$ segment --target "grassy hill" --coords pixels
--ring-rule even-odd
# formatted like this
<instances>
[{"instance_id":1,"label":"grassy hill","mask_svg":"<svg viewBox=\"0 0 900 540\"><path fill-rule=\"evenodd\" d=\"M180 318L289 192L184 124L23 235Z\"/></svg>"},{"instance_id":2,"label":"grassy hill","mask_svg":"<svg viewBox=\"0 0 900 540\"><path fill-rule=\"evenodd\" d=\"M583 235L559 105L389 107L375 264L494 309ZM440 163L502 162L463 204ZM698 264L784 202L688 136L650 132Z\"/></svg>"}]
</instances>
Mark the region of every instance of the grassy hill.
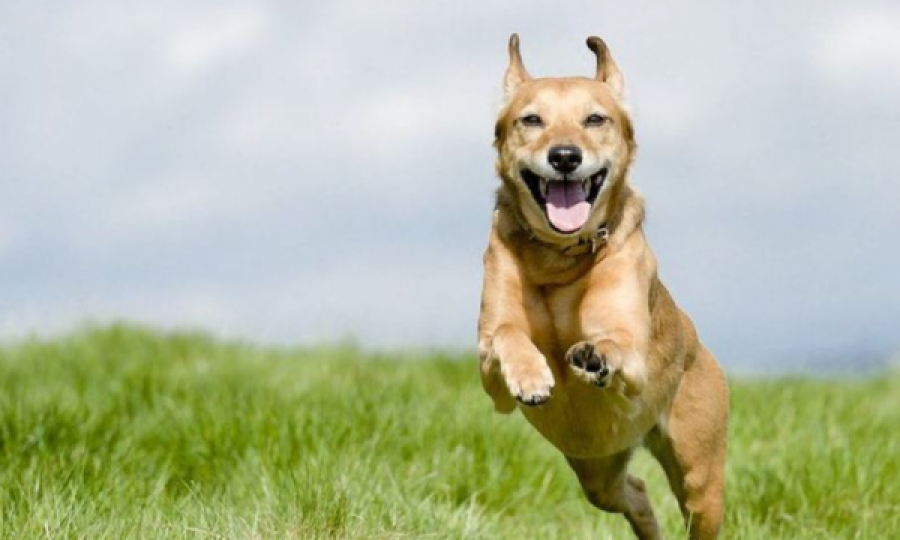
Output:
<instances>
[{"instance_id":1,"label":"grassy hill","mask_svg":"<svg viewBox=\"0 0 900 540\"><path fill-rule=\"evenodd\" d=\"M631 538L623 519L594 511L584 500L562 458L518 416L496 416L479 386L474 358L437 356L425 358L365 356L353 350L273 350L219 342L197 335L163 335L130 327L111 327L44 342L25 342L0 348L0 538L181 539L455 538L516 539ZM733 391L728 474L727 539L900 538L900 377L895 375L848 381L790 379L732 382ZM634 468L648 480L651 498L670 538L682 538L680 520L660 470L642 453Z\"/></svg>"}]
</instances>

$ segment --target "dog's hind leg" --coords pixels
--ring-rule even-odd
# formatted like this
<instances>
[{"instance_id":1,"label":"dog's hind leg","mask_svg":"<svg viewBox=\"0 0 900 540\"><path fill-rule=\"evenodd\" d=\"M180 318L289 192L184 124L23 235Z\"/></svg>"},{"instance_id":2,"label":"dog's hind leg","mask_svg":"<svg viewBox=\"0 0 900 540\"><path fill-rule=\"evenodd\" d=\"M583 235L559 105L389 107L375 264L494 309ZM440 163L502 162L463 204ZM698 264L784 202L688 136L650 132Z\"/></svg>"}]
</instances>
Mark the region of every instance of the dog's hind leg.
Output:
<instances>
[{"instance_id":1,"label":"dog's hind leg","mask_svg":"<svg viewBox=\"0 0 900 540\"><path fill-rule=\"evenodd\" d=\"M626 470L631 454L630 450L613 456L597 459L579 459L567 457L569 464L576 473L587 498L596 507L607 512L623 514L640 540L658 540L662 539L654 513L645 492L644 483L638 478L628 475Z\"/></svg>"},{"instance_id":2,"label":"dog's hind leg","mask_svg":"<svg viewBox=\"0 0 900 540\"><path fill-rule=\"evenodd\" d=\"M708 351L702 345L695 360L687 369L674 399L668 416L646 438L646 446L660 463L678 500L691 540L715 540L718 536L722 525L724 510L724 477L728 396L724 375Z\"/></svg>"}]
</instances>

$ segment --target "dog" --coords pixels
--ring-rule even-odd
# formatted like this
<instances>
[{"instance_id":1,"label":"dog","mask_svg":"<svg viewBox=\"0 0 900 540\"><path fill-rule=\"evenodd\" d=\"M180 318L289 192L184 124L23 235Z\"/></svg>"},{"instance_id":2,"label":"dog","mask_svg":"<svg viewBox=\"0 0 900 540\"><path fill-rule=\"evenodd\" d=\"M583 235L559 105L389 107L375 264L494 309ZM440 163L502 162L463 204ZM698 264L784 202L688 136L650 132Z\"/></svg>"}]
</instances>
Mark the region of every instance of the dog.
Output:
<instances>
[{"instance_id":1,"label":"dog","mask_svg":"<svg viewBox=\"0 0 900 540\"><path fill-rule=\"evenodd\" d=\"M644 201L627 178L636 152L634 129L624 101L624 78L603 40L593 36L586 43L596 56L596 77L531 78L522 61L516 33L508 40L509 63L503 80L504 102L495 126L496 169L500 180L484 264L484 278L478 326L478 351L482 384L498 412L509 413L518 408L537 431L563 453L591 504L604 511L623 514L640 540L662 538L642 480L626 473L629 460L639 447L646 447L662 466L682 512L691 540L711 540L718 536L723 522L728 396L725 374L697 335L691 319L679 309L657 275L657 262L643 231Z\"/></svg>"}]
</instances>

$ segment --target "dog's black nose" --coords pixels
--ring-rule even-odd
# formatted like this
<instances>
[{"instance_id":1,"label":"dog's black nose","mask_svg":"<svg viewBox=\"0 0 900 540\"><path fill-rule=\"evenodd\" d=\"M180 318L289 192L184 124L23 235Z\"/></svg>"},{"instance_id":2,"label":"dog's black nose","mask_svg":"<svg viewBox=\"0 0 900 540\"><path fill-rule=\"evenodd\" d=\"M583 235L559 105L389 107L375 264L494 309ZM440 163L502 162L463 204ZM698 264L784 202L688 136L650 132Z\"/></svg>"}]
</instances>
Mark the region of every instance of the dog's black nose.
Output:
<instances>
[{"instance_id":1,"label":"dog's black nose","mask_svg":"<svg viewBox=\"0 0 900 540\"><path fill-rule=\"evenodd\" d=\"M568 174L574 171L582 163L582 153L579 147L572 145L558 145L550 148L548 155L548 160L552 167L557 171L564 174Z\"/></svg>"}]
</instances>

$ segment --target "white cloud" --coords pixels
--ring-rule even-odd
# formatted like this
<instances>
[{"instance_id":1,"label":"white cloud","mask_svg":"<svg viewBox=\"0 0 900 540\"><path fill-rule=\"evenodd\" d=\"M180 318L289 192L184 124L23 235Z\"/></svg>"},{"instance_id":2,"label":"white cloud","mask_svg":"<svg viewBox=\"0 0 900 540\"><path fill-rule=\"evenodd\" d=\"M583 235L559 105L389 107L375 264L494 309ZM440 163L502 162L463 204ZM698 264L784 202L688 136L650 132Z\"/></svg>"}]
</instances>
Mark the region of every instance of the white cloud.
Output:
<instances>
[{"instance_id":1,"label":"white cloud","mask_svg":"<svg viewBox=\"0 0 900 540\"><path fill-rule=\"evenodd\" d=\"M256 202L253 194L244 193L240 185L228 184L209 172L191 175L177 172L168 176L151 177L138 184L124 186L115 197L94 211L83 230L71 237L72 245L82 247L106 247L123 246L139 241L155 240L160 241L190 232L193 236L211 232L224 221L245 212Z\"/></svg>"},{"instance_id":2,"label":"white cloud","mask_svg":"<svg viewBox=\"0 0 900 540\"><path fill-rule=\"evenodd\" d=\"M164 63L177 75L194 77L241 56L250 54L260 46L268 29L268 14L260 5L242 4L217 8L191 20L180 24L165 36L162 50Z\"/></svg>"},{"instance_id":3,"label":"white cloud","mask_svg":"<svg viewBox=\"0 0 900 540\"><path fill-rule=\"evenodd\" d=\"M872 6L864 6L852 9L846 8L814 35L813 48L814 62L822 79L839 88L861 96L877 94L883 97L893 97L900 89L900 7L893 5L884 5L879 8Z\"/></svg>"}]
</instances>

